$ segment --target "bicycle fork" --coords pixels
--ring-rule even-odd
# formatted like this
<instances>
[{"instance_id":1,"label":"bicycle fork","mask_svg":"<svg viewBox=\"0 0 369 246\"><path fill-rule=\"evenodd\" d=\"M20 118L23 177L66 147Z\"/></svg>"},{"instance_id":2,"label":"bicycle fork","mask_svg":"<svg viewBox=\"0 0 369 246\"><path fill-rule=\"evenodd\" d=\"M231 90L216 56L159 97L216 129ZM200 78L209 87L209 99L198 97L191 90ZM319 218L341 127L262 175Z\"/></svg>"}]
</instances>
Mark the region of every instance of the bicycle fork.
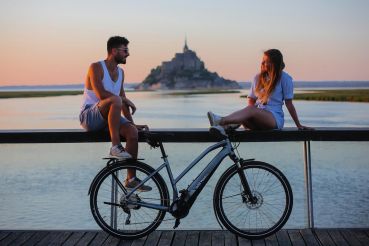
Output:
<instances>
[{"instance_id":1,"label":"bicycle fork","mask_svg":"<svg viewBox=\"0 0 369 246\"><path fill-rule=\"evenodd\" d=\"M242 199L243 203L245 203L249 201L252 204L256 204L257 202L257 197L253 195L247 180L245 174L242 169L242 164L249 161L253 161L255 159L250 159L244 160L241 158L239 159L235 154L231 154L230 157L235 163L237 168L237 172L239 176L243 190L241 194Z\"/></svg>"}]
</instances>

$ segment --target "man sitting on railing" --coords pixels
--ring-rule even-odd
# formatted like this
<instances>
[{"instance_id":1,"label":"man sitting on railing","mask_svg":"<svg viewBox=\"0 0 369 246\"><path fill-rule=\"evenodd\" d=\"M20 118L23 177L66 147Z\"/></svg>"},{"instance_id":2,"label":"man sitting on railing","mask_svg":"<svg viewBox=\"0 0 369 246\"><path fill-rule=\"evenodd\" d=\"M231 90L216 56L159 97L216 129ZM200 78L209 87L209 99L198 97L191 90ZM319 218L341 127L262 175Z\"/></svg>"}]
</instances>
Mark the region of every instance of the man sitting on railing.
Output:
<instances>
[{"instance_id":1,"label":"man sitting on railing","mask_svg":"<svg viewBox=\"0 0 369 246\"><path fill-rule=\"evenodd\" d=\"M126 97L123 85L124 79L124 70L117 65L120 64L125 64L126 60L129 55L128 45L129 41L123 37L116 36L110 38L107 43L107 49L108 55L106 59L90 65L86 79L81 110L79 117L82 127L88 131L92 131L108 129L111 137L112 145L110 149L110 156L114 158L123 159L137 158L138 148L138 130L148 130L148 125L135 125L132 116L136 110L136 106ZM127 187L135 187L139 181L135 176L135 169L128 170L127 179L125 183ZM120 134L126 139L126 149L121 145ZM149 187L144 187L146 191L152 189ZM130 108L133 111L131 116ZM124 117L120 114L123 113Z\"/></svg>"}]
</instances>

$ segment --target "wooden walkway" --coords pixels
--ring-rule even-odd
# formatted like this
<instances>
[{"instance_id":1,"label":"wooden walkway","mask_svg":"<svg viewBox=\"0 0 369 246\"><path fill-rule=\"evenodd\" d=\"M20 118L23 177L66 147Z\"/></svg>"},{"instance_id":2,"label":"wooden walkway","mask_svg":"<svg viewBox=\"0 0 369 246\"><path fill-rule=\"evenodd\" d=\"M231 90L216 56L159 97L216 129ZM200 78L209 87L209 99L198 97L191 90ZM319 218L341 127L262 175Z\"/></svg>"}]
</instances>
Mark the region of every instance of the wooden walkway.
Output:
<instances>
[{"instance_id":1,"label":"wooden walkway","mask_svg":"<svg viewBox=\"0 0 369 246\"><path fill-rule=\"evenodd\" d=\"M227 231L208 231L204 230L198 231L156 231L144 238L131 241L117 239L101 231L8 231L6 230L0 231L0 246L13 245L108 245L115 245L134 246L145 245L149 246L154 245L163 246L167 245L180 246L191 245L208 246L222 246L235 245L242 246L283 245L298 246L302 245L315 246L321 245L336 246L346 245L359 246L369 246L369 229L305 229L301 230L282 230L275 234L263 240L248 240L235 236Z\"/></svg>"}]
</instances>

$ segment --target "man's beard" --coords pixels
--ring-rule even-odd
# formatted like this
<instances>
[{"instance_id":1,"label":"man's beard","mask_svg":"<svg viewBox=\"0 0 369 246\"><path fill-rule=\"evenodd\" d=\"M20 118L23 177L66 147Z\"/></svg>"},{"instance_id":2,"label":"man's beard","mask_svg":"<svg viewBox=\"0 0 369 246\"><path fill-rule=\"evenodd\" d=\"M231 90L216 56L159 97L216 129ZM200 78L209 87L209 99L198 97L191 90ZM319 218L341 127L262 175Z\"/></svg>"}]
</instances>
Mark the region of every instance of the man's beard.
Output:
<instances>
[{"instance_id":1,"label":"man's beard","mask_svg":"<svg viewBox=\"0 0 369 246\"><path fill-rule=\"evenodd\" d=\"M126 57L123 58L119 57L115 57L115 62L118 64L126 64Z\"/></svg>"}]
</instances>

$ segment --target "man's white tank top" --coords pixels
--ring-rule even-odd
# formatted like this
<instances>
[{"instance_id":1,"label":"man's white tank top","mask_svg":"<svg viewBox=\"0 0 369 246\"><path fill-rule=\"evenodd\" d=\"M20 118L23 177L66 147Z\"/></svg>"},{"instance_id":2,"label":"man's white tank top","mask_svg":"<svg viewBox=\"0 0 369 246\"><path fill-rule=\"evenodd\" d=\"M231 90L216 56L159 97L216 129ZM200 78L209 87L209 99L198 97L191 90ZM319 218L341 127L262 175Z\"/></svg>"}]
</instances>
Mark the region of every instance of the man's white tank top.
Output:
<instances>
[{"instance_id":1,"label":"man's white tank top","mask_svg":"<svg viewBox=\"0 0 369 246\"><path fill-rule=\"evenodd\" d=\"M122 71L122 69L118 67L118 77L117 81L113 81L111 78L105 63L104 61L100 61L100 63L103 69L103 76L102 83L105 90L110 92L115 95L119 96L122 84L123 69ZM84 109L86 105L92 105L100 101L93 90L90 90L85 87L84 90L83 99L81 109L82 110Z\"/></svg>"}]
</instances>

